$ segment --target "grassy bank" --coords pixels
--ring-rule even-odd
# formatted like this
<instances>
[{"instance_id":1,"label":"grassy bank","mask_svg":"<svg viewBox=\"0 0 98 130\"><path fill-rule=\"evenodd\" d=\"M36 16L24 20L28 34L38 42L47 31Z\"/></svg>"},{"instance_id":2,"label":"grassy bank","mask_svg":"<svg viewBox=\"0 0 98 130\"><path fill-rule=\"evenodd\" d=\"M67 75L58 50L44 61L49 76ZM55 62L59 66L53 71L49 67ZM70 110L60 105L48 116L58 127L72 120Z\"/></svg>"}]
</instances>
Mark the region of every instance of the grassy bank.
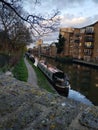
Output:
<instances>
[{"instance_id":1,"label":"grassy bank","mask_svg":"<svg viewBox=\"0 0 98 130\"><path fill-rule=\"evenodd\" d=\"M50 92L53 93L55 93L55 89L54 91L53 88L50 86L48 81L44 74L35 66L34 65L28 58L28 60L29 62L32 66L36 73L38 81L38 86L45 89Z\"/></svg>"},{"instance_id":2,"label":"grassy bank","mask_svg":"<svg viewBox=\"0 0 98 130\"><path fill-rule=\"evenodd\" d=\"M12 72L13 72L15 78L16 78L22 81L27 81L28 77L28 72L25 64L24 61L23 57L21 57L18 63L14 68Z\"/></svg>"}]
</instances>

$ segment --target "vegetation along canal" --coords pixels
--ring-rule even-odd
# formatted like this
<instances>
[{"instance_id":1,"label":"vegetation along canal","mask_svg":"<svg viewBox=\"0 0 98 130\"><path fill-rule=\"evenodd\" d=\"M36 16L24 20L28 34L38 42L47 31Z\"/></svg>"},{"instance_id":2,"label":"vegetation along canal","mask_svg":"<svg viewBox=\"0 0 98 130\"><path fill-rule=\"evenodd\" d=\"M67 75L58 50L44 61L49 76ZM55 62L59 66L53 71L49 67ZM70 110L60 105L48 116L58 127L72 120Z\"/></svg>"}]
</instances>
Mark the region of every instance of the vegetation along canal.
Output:
<instances>
[{"instance_id":1,"label":"vegetation along canal","mask_svg":"<svg viewBox=\"0 0 98 130\"><path fill-rule=\"evenodd\" d=\"M51 64L62 70L66 73L67 73L70 79L71 87L70 92L69 90L68 98L75 98L73 99L81 101L87 104L89 104L93 103L94 105L98 105L98 69L90 68L92 67L87 67L75 64L70 64L72 63L68 64L66 63L63 64L59 62L57 62L51 59L47 58L47 61Z\"/></svg>"}]
</instances>

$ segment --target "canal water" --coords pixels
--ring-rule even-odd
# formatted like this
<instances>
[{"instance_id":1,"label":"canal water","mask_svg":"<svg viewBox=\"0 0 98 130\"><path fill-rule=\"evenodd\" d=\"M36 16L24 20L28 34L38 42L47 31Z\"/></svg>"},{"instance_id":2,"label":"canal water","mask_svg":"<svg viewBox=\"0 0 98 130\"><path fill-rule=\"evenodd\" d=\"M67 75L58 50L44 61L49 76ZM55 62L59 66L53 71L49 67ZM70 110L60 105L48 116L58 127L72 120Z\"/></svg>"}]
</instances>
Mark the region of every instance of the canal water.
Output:
<instances>
[{"instance_id":1,"label":"canal water","mask_svg":"<svg viewBox=\"0 0 98 130\"><path fill-rule=\"evenodd\" d=\"M55 66L61 70L68 74L70 80L71 88L69 91L68 98L72 98L76 100L80 101L86 104L91 105L91 104L98 105L98 69L95 69L90 67L82 66L84 65L72 64L64 63L64 64L51 59L47 59L47 61L51 64Z\"/></svg>"}]
</instances>

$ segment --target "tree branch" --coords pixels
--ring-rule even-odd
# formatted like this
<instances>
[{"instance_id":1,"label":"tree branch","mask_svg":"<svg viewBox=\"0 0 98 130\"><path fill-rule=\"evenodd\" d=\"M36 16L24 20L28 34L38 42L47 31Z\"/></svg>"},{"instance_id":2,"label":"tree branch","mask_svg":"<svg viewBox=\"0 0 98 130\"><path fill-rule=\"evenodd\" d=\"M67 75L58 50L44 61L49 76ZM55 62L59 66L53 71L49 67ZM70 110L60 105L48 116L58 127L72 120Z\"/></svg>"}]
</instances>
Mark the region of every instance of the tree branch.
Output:
<instances>
[{"instance_id":1,"label":"tree branch","mask_svg":"<svg viewBox=\"0 0 98 130\"><path fill-rule=\"evenodd\" d=\"M35 31L36 31L38 35L43 35L45 33L45 28L47 31L46 32L52 30L50 31L55 31L57 26L59 25L59 22L57 22L61 20L55 17L59 16L58 15L59 13L58 9L51 18L45 18L41 16L38 16L34 14L33 16L33 14L29 15L26 17L24 17L20 14L19 13L17 10L16 8L15 10L14 4L11 3L16 2L18 1L16 0L11 0L11 2L7 2L4 0L0 0L1 3L5 5L11 9L12 9L12 12L13 10L15 14L24 21L30 24L31 28ZM35 4L36 4L41 1L39 0L35 0ZM41 31L42 32L39 31L40 29Z\"/></svg>"}]
</instances>

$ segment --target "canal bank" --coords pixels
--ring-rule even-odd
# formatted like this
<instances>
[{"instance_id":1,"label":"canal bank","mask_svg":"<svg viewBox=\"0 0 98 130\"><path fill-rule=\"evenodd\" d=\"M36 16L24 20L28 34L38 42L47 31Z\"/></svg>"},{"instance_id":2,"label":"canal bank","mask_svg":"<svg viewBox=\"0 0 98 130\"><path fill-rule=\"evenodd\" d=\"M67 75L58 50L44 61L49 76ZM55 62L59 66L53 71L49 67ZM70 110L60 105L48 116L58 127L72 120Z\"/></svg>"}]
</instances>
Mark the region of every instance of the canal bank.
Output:
<instances>
[{"instance_id":1,"label":"canal bank","mask_svg":"<svg viewBox=\"0 0 98 130\"><path fill-rule=\"evenodd\" d=\"M65 63L75 63L79 64L90 67L97 68L98 68L98 63L96 62L87 61L78 59L75 59L69 56L65 57L57 57L45 55L41 54L43 55L40 56L52 59L58 62Z\"/></svg>"},{"instance_id":2,"label":"canal bank","mask_svg":"<svg viewBox=\"0 0 98 130\"><path fill-rule=\"evenodd\" d=\"M70 79L71 87L71 91L69 93L70 97L76 100L78 99L84 102L86 102L88 100L94 104L94 105L98 106L98 93L97 95L98 89L98 69L93 67L90 67L90 66L77 63L69 62L71 63L67 62L61 63L63 62L56 61L52 58L43 57L41 58L46 58L49 63L55 66L63 71L68 74L68 75Z\"/></svg>"},{"instance_id":3,"label":"canal bank","mask_svg":"<svg viewBox=\"0 0 98 130\"><path fill-rule=\"evenodd\" d=\"M63 97L57 94L53 94L48 92L45 90L40 88L36 88L32 85L25 82L22 82L16 79L12 76L7 75L5 74L1 74L0 77L0 129L5 130L5 129L14 130L97 130L98 128L98 107L93 106L89 106L74 100Z\"/></svg>"},{"instance_id":4,"label":"canal bank","mask_svg":"<svg viewBox=\"0 0 98 130\"><path fill-rule=\"evenodd\" d=\"M98 70L98 63L86 61L83 60L73 59L73 63L77 63L83 65L90 67L97 68Z\"/></svg>"}]
</instances>

